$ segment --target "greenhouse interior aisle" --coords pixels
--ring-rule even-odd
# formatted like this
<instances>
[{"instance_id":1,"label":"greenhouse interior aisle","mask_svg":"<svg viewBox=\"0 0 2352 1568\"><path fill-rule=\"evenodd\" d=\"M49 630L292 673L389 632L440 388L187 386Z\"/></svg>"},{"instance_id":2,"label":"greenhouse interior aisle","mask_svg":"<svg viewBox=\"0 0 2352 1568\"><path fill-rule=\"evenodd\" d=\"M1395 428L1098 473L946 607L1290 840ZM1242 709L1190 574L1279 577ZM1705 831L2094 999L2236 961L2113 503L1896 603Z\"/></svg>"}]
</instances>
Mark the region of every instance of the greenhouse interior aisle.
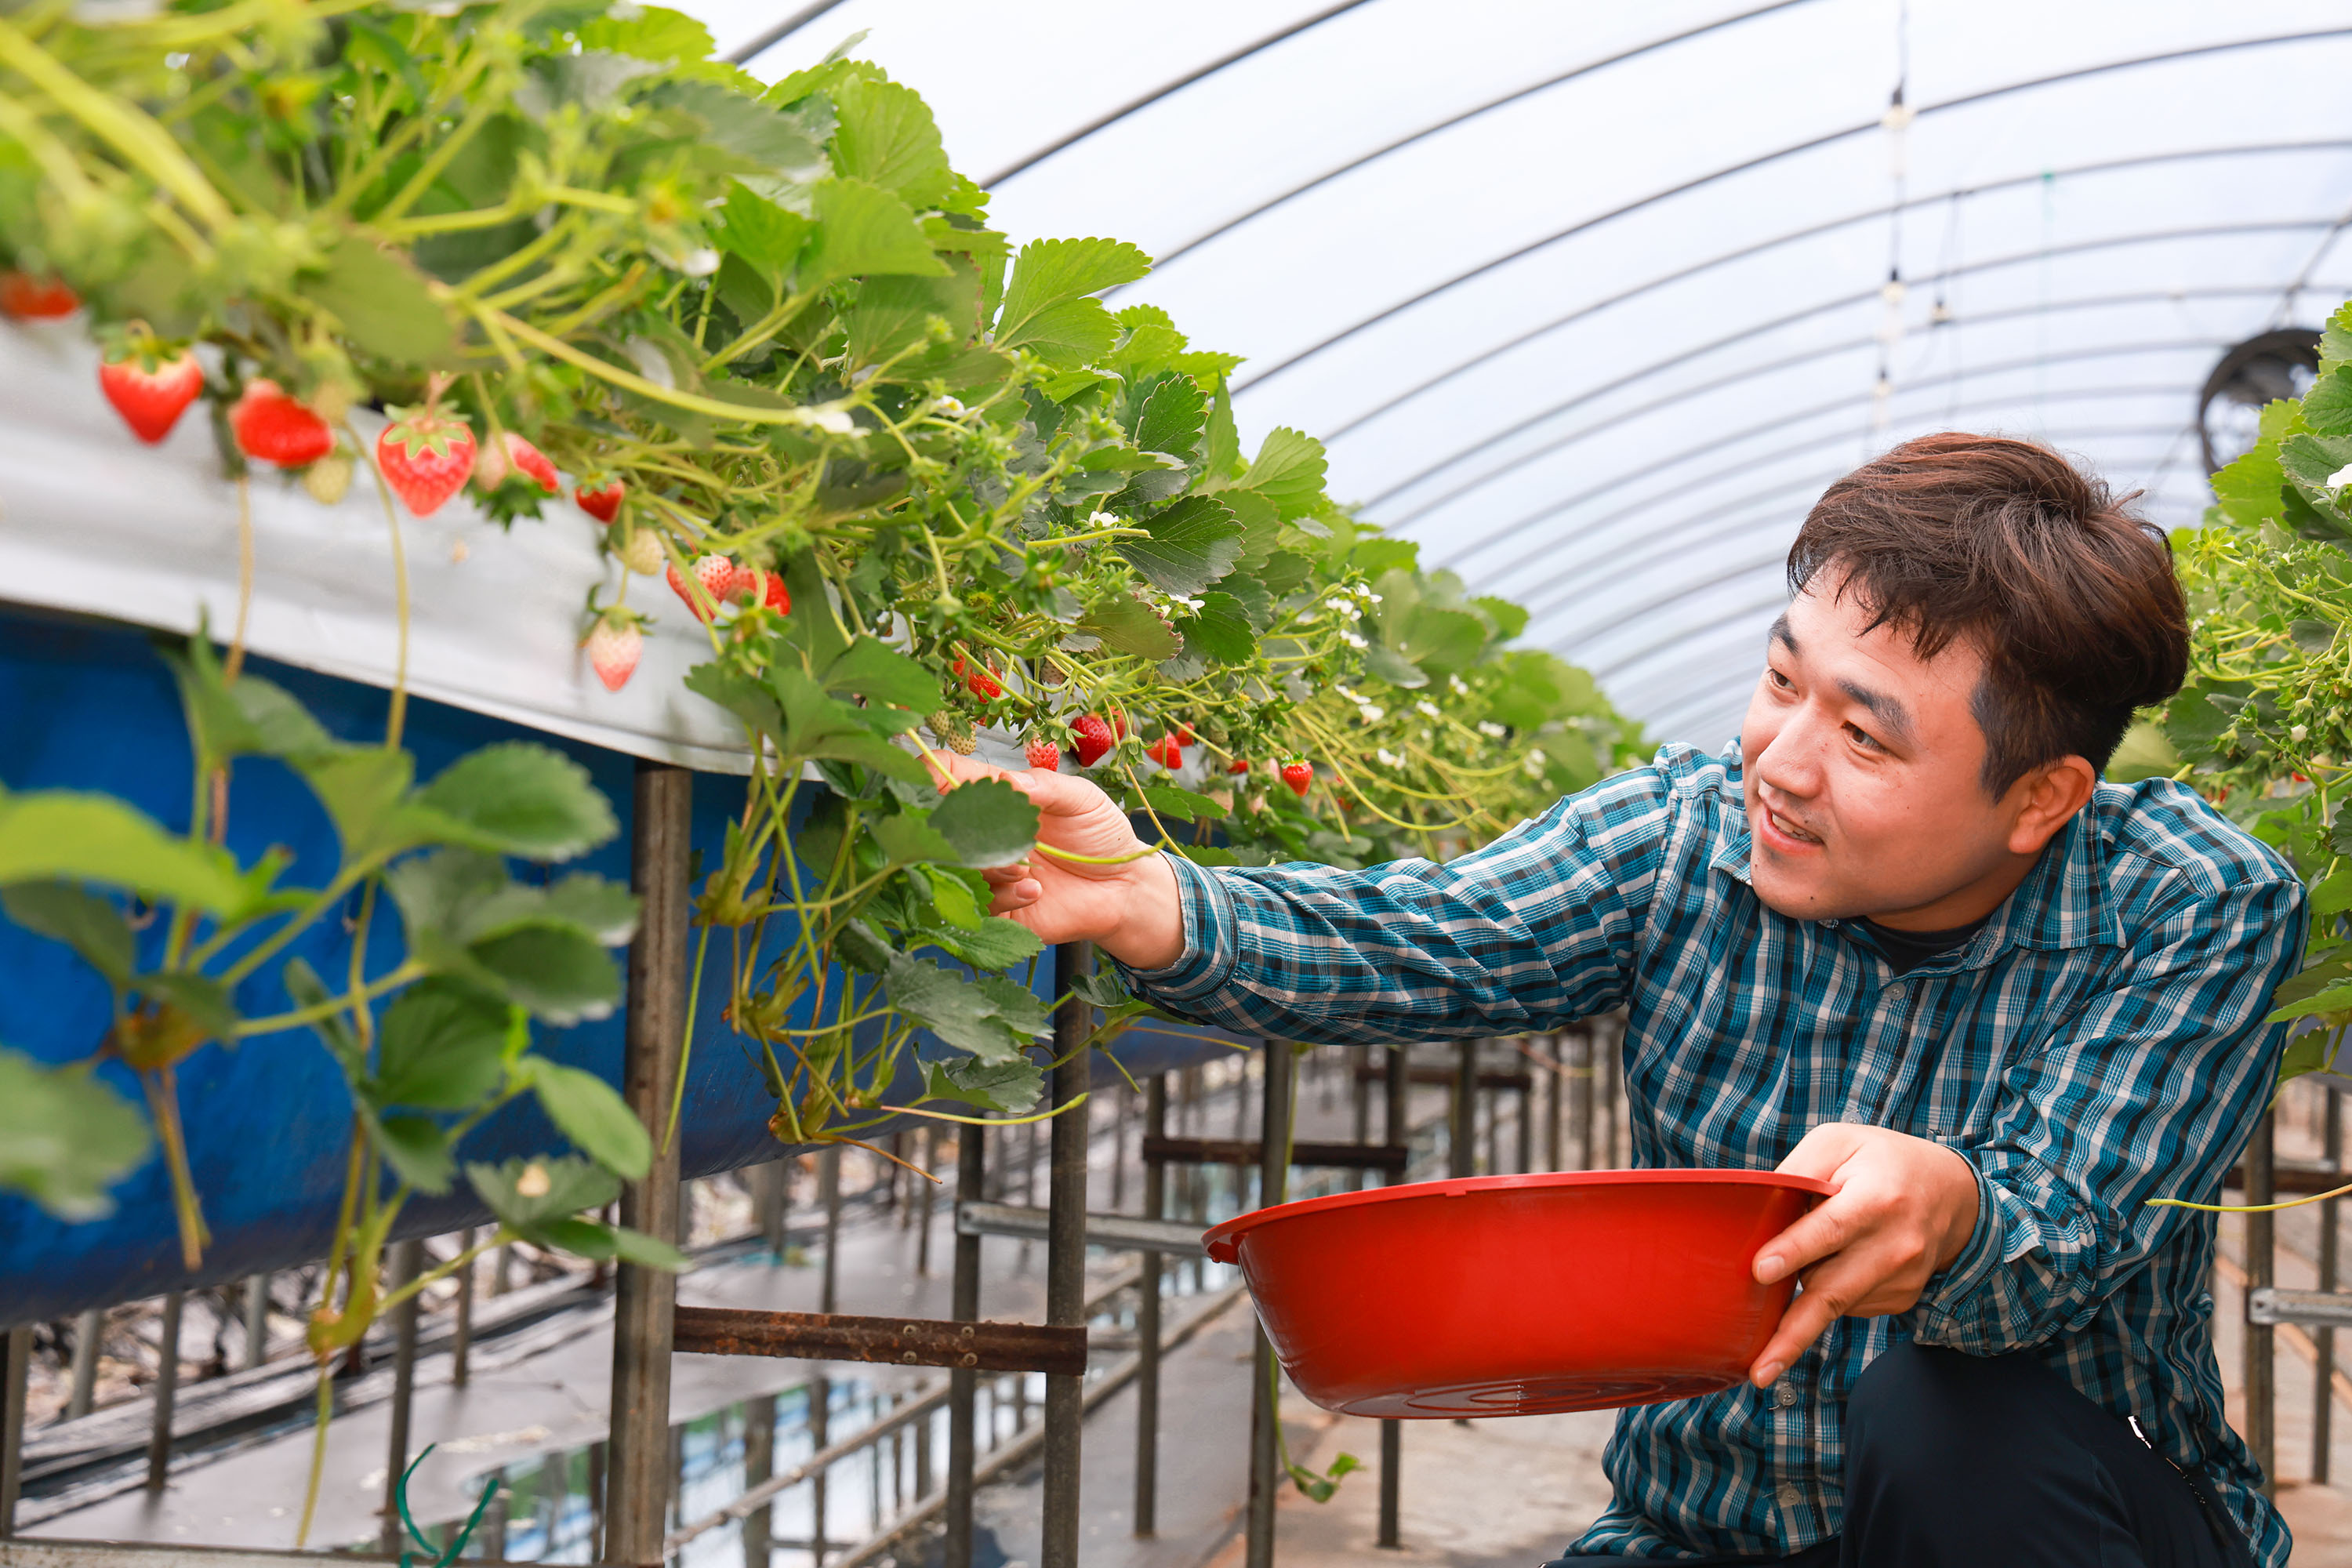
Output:
<instances>
[{"instance_id":1,"label":"greenhouse interior aisle","mask_svg":"<svg viewBox=\"0 0 2352 1568\"><path fill-rule=\"evenodd\" d=\"M416 1519L431 1527L463 1519L492 1471L509 1487L498 1548L508 1560L590 1562L594 1461L603 1443L612 1354L610 1299L592 1294L543 1322L476 1342L469 1384L453 1387L446 1348L419 1355L409 1451L438 1446L418 1467L409 1495ZM1171 1261L1168 1270L1159 1534L1149 1542L1131 1538L1135 1416L1132 1385L1112 1394L1087 1419L1085 1508L1089 1562L1192 1568L1234 1536L1245 1491L1251 1320L1222 1266ZM812 1452L803 1396L813 1372L828 1375L835 1440L936 1385L939 1374L882 1366L688 1355L678 1360L671 1406L675 1454L684 1482L673 1537L742 1495L744 1404L775 1396L783 1410L772 1463L780 1473ZM306 1418L178 1460L162 1494L119 1483L110 1497L60 1510L37 1480L26 1500L27 1537L137 1541L270 1549L291 1543L311 1438ZM840 1231L838 1310L935 1318L949 1315L954 1204L934 1194L927 1247L910 1220L912 1180L887 1205L879 1184L845 1200ZM784 1266L753 1237L708 1246L680 1290L686 1304L808 1311L823 1304L823 1229L813 1174L796 1180ZM312 1542L369 1549L378 1537L391 1406L380 1393L333 1421ZM1132 1209L1139 1197L1139 1118L1124 1096L1105 1095L1094 1138L1090 1209ZM999 1238L982 1247L982 1317L1034 1321L1044 1314L1044 1244ZM839 1549L867 1538L906 1501L889 1468L866 1463L835 1469L826 1537ZM1257 1114L1258 1082L1221 1062L1202 1071L1194 1100L1171 1109L1171 1124L1213 1138L1243 1132ZM980 1495L978 1519L1003 1544L993 1562L1035 1561L1039 1469L1033 1459ZM1087 1297L1095 1301L1096 1374L1134 1342L1129 1258L1097 1250L1090 1259ZM1354 1054L1328 1052L1299 1102L1299 1137L1352 1142L1351 1095L1339 1086ZM1045 1140L1005 1128L991 1157L998 1197L1014 1205L1043 1200ZM1417 1085L1412 1099L1416 1176L1442 1173L1447 1090ZM1215 1218L1235 1212L1243 1194L1214 1167L1202 1183L1174 1173L1169 1209ZM809 1489L781 1496L770 1530L784 1562L808 1559ZM740 1524L730 1519L679 1542L682 1564L741 1562ZM1001 1442L1036 1426L1036 1394L1017 1389L981 1406ZM914 1475L945 1465L945 1410L938 1410ZM1481 1148L1508 1162L1517 1130L1515 1111L1481 1133ZM135 1396L83 1420L145 1423L146 1397ZM1294 1194L1336 1189L1352 1175L1295 1172ZM559 1278L507 1299L579 1291ZM186 1382L180 1397L191 1412L212 1384ZM36 1457L63 1432L32 1428ZM496 1298L477 1310L484 1322L496 1319ZM1298 1426L1294 1440L1312 1442L1313 1425Z\"/></svg>"}]
</instances>

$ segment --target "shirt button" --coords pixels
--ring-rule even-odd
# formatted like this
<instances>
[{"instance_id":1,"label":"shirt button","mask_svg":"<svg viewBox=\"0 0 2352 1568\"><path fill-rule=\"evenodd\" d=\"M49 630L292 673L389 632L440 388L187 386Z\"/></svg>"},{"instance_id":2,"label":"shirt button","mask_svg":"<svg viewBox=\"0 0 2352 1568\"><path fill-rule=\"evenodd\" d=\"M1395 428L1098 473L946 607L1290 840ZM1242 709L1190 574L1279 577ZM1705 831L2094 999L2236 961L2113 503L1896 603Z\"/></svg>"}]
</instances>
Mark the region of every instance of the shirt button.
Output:
<instances>
[{"instance_id":1,"label":"shirt button","mask_svg":"<svg viewBox=\"0 0 2352 1568\"><path fill-rule=\"evenodd\" d=\"M1826 928L1833 929L1839 927L1841 922L1838 918L1832 917L1824 920L1821 923Z\"/></svg>"},{"instance_id":2,"label":"shirt button","mask_svg":"<svg viewBox=\"0 0 2352 1568\"><path fill-rule=\"evenodd\" d=\"M1905 984L1899 982L1889 985L1885 992L1885 999L1891 1002L1898 1002L1904 999L1906 993Z\"/></svg>"},{"instance_id":3,"label":"shirt button","mask_svg":"<svg viewBox=\"0 0 2352 1568\"><path fill-rule=\"evenodd\" d=\"M1801 1396L1797 1388L1790 1384L1784 1381L1777 1390L1776 1402L1782 1408L1792 1408L1799 1403Z\"/></svg>"},{"instance_id":4,"label":"shirt button","mask_svg":"<svg viewBox=\"0 0 2352 1568\"><path fill-rule=\"evenodd\" d=\"M1794 1508L1802 1501L1802 1491L1796 1484L1784 1482L1776 1489L1775 1497L1780 1505L1787 1508Z\"/></svg>"}]
</instances>

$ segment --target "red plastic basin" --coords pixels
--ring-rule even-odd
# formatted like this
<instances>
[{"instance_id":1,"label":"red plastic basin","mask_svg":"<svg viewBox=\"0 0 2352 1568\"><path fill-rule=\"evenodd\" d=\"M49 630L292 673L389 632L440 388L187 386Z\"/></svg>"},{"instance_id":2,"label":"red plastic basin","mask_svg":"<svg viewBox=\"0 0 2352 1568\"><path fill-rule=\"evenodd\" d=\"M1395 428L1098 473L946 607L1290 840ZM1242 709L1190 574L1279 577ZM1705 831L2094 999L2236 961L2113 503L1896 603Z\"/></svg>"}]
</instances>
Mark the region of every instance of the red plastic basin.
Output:
<instances>
[{"instance_id":1,"label":"red plastic basin","mask_svg":"<svg viewBox=\"0 0 2352 1568\"><path fill-rule=\"evenodd\" d=\"M1658 1170L1580 1172L1446 1180L1312 1198L1248 1213L1212 1228L1204 1238L1211 1258L1241 1267L1271 1342L1294 1384L1319 1406L1349 1414L1393 1418L1524 1415L1643 1405L1712 1393L1742 1381L1790 1301L1794 1280L1762 1287L1750 1272L1759 1248L1831 1192L1822 1181L1767 1172Z\"/></svg>"}]
</instances>

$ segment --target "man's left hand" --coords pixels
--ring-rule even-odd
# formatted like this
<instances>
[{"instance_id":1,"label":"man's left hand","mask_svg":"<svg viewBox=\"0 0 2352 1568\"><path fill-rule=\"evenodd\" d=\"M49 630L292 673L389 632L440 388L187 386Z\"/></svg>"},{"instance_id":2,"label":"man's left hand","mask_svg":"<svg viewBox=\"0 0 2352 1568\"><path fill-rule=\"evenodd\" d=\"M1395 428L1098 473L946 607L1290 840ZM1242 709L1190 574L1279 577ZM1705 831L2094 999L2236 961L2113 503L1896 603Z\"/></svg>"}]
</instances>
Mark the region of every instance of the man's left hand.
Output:
<instances>
[{"instance_id":1,"label":"man's left hand","mask_svg":"<svg viewBox=\"0 0 2352 1568\"><path fill-rule=\"evenodd\" d=\"M1834 1188L1833 1194L1760 1248L1754 1263L1755 1279L1769 1285L1797 1272L1804 1284L1750 1372L1757 1386L1768 1386L1841 1315L1873 1316L1904 1311L1915 1305L1926 1282L1963 1251L1977 1224L1978 1191L1973 1169L1960 1154L1934 1142L1876 1127L1832 1122L1814 1128L1779 1167L1780 1172L1820 1178Z\"/></svg>"}]
</instances>

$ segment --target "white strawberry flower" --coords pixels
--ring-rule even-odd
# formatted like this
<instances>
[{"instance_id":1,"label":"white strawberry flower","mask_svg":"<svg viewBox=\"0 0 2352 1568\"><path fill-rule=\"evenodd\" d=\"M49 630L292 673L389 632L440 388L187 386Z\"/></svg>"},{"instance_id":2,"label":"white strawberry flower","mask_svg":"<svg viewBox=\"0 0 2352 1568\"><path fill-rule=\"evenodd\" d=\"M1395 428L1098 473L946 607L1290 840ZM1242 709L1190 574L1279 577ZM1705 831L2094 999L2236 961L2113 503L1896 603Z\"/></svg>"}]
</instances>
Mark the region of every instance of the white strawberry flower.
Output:
<instances>
[{"instance_id":1,"label":"white strawberry flower","mask_svg":"<svg viewBox=\"0 0 2352 1568\"><path fill-rule=\"evenodd\" d=\"M961 416L967 410L958 398L944 395L934 402L933 412L950 418Z\"/></svg>"},{"instance_id":2,"label":"white strawberry flower","mask_svg":"<svg viewBox=\"0 0 2352 1568\"><path fill-rule=\"evenodd\" d=\"M1527 754L1523 765L1528 775L1532 778L1540 776L1548 759L1540 749L1531 749Z\"/></svg>"},{"instance_id":3,"label":"white strawberry flower","mask_svg":"<svg viewBox=\"0 0 2352 1568\"><path fill-rule=\"evenodd\" d=\"M1415 710L1425 717L1434 721L1442 718L1441 710L1433 703L1424 699L1415 702Z\"/></svg>"},{"instance_id":4,"label":"white strawberry flower","mask_svg":"<svg viewBox=\"0 0 2352 1568\"><path fill-rule=\"evenodd\" d=\"M2348 464L2333 472L2326 481L2326 487L2332 489L2343 488L2347 485L2352 485L2352 464Z\"/></svg>"},{"instance_id":5,"label":"white strawberry flower","mask_svg":"<svg viewBox=\"0 0 2352 1568\"><path fill-rule=\"evenodd\" d=\"M1385 710L1377 704L1367 702L1360 704L1359 711L1362 721L1368 724L1379 722L1385 715Z\"/></svg>"},{"instance_id":6,"label":"white strawberry flower","mask_svg":"<svg viewBox=\"0 0 2352 1568\"><path fill-rule=\"evenodd\" d=\"M833 435L850 436L857 433L857 427L846 410L835 407L810 409L806 422L815 428Z\"/></svg>"},{"instance_id":7,"label":"white strawberry flower","mask_svg":"<svg viewBox=\"0 0 2352 1568\"><path fill-rule=\"evenodd\" d=\"M1471 695L1469 689L1457 675L1448 677L1451 690L1456 695L1466 698Z\"/></svg>"},{"instance_id":8,"label":"white strawberry flower","mask_svg":"<svg viewBox=\"0 0 2352 1568\"><path fill-rule=\"evenodd\" d=\"M1378 760L1385 766L1393 767L1400 765L1400 759L1386 748L1377 748L1375 754Z\"/></svg>"},{"instance_id":9,"label":"white strawberry flower","mask_svg":"<svg viewBox=\"0 0 2352 1568\"><path fill-rule=\"evenodd\" d=\"M2308 731L2307 726L2301 724L2296 724L2290 729L2289 735L2291 742L2300 743L2307 738Z\"/></svg>"},{"instance_id":10,"label":"white strawberry flower","mask_svg":"<svg viewBox=\"0 0 2352 1568\"><path fill-rule=\"evenodd\" d=\"M1087 521L1087 526L1090 528L1107 528L1119 526L1121 520L1105 510L1097 509L1090 513Z\"/></svg>"},{"instance_id":11,"label":"white strawberry flower","mask_svg":"<svg viewBox=\"0 0 2352 1568\"><path fill-rule=\"evenodd\" d=\"M700 247L688 253L682 261L679 270L688 277L698 278L709 276L717 271L720 264L719 253L715 248Z\"/></svg>"},{"instance_id":12,"label":"white strawberry flower","mask_svg":"<svg viewBox=\"0 0 2352 1568\"><path fill-rule=\"evenodd\" d=\"M1368 641L1357 634L1343 629L1339 634L1340 640L1347 646L1357 651L1366 651L1369 647Z\"/></svg>"},{"instance_id":13,"label":"white strawberry flower","mask_svg":"<svg viewBox=\"0 0 2352 1568\"><path fill-rule=\"evenodd\" d=\"M1492 721L1481 720L1476 723L1475 728L1480 734L1493 740L1500 740L1505 738L1507 732L1504 726Z\"/></svg>"},{"instance_id":14,"label":"white strawberry flower","mask_svg":"<svg viewBox=\"0 0 2352 1568\"><path fill-rule=\"evenodd\" d=\"M1360 702L1363 700L1356 691L1343 683L1334 683L1332 689L1339 695L1349 702Z\"/></svg>"},{"instance_id":15,"label":"white strawberry flower","mask_svg":"<svg viewBox=\"0 0 2352 1568\"><path fill-rule=\"evenodd\" d=\"M1349 613L1353 607L1347 600L1339 596L1335 595L1326 598L1323 602L1323 607L1334 613L1344 614Z\"/></svg>"}]
</instances>

